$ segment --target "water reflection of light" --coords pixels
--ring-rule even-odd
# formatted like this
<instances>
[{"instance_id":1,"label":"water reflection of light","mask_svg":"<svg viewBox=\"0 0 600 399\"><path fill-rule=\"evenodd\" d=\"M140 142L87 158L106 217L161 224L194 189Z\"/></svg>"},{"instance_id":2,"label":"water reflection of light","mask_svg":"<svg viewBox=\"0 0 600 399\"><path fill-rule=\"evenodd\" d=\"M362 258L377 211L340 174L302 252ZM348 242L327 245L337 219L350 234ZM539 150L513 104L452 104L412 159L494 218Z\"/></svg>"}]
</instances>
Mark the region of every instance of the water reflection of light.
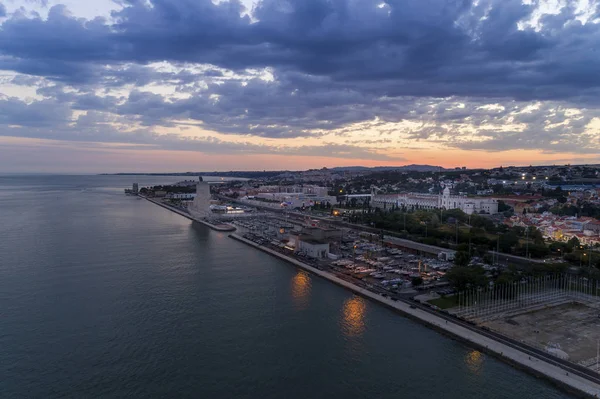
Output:
<instances>
[{"instance_id":1,"label":"water reflection of light","mask_svg":"<svg viewBox=\"0 0 600 399\"><path fill-rule=\"evenodd\" d=\"M355 296L345 301L344 305L343 330L347 336L353 337L361 335L365 328L364 317L366 308L364 300L359 297Z\"/></svg>"},{"instance_id":2,"label":"water reflection of light","mask_svg":"<svg viewBox=\"0 0 600 399\"><path fill-rule=\"evenodd\" d=\"M292 278L292 296L294 303L298 309L304 309L308 306L310 297L310 293L311 285L310 278L306 273L302 271L298 271L296 275Z\"/></svg>"},{"instance_id":3,"label":"water reflection of light","mask_svg":"<svg viewBox=\"0 0 600 399\"><path fill-rule=\"evenodd\" d=\"M476 350L471 350L473 351L468 352L466 356L465 357L465 362L470 371L476 374L478 374L481 369L484 359L482 353Z\"/></svg>"}]
</instances>

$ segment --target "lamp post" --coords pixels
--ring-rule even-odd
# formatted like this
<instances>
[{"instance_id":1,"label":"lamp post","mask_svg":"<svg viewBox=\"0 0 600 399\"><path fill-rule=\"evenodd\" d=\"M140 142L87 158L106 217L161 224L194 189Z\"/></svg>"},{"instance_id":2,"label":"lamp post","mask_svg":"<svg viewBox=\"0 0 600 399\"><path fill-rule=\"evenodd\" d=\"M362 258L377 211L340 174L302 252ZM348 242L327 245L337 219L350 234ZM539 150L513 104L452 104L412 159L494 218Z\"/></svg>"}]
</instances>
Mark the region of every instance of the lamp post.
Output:
<instances>
[{"instance_id":1,"label":"lamp post","mask_svg":"<svg viewBox=\"0 0 600 399\"><path fill-rule=\"evenodd\" d=\"M529 258L528 245L529 247L529 241L528 237L529 233L529 225L526 229L526 258Z\"/></svg>"},{"instance_id":2,"label":"lamp post","mask_svg":"<svg viewBox=\"0 0 600 399\"><path fill-rule=\"evenodd\" d=\"M455 240L455 244L458 245L458 219L456 219L455 222L455 233L456 237Z\"/></svg>"},{"instance_id":3,"label":"lamp post","mask_svg":"<svg viewBox=\"0 0 600 399\"><path fill-rule=\"evenodd\" d=\"M589 254L587 253L583 253L583 257L588 256L588 266L590 270L591 268L591 259L592 261L591 250Z\"/></svg>"}]
</instances>

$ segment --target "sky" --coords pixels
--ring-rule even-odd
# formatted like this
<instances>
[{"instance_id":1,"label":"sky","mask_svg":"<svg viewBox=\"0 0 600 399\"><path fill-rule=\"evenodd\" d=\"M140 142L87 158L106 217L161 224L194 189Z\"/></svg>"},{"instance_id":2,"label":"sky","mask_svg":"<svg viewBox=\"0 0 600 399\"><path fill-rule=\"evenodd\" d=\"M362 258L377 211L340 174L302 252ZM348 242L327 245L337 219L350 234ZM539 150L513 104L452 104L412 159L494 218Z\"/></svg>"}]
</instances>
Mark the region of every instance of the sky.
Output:
<instances>
[{"instance_id":1,"label":"sky","mask_svg":"<svg viewBox=\"0 0 600 399\"><path fill-rule=\"evenodd\" d=\"M594 0L93 0L0 0L0 172L48 172L67 173L256 170L293 170L340 166L383 166L413 164L478 167L539 164L600 163L600 5Z\"/></svg>"}]
</instances>

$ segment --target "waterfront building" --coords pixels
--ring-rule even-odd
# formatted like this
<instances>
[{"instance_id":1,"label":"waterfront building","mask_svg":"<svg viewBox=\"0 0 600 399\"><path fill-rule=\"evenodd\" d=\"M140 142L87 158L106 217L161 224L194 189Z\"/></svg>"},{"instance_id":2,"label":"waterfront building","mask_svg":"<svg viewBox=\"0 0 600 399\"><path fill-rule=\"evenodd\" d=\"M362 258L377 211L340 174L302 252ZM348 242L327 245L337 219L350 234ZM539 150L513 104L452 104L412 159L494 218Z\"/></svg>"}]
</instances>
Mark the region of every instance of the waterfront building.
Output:
<instances>
[{"instance_id":1,"label":"waterfront building","mask_svg":"<svg viewBox=\"0 0 600 399\"><path fill-rule=\"evenodd\" d=\"M133 183L132 188L132 194L137 195L139 192L139 187L138 183Z\"/></svg>"},{"instance_id":2,"label":"waterfront building","mask_svg":"<svg viewBox=\"0 0 600 399\"><path fill-rule=\"evenodd\" d=\"M321 241L308 238L300 238L298 247L297 248L298 252L302 253L311 258L319 259L323 259L328 257L329 249L329 243Z\"/></svg>"},{"instance_id":3,"label":"waterfront building","mask_svg":"<svg viewBox=\"0 0 600 399\"><path fill-rule=\"evenodd\" d=\"M270 201L276 203L277 207L295 209L295 208L310 207L314 206L316 204L324 204L328 203L332 204L336 204L336 197L330 196L320 196L313 194L307 194L300 192L291 193L283 192L275 192L271 193L267 192L261 192L254 197L264 200Z\"/></svg>"},{"instance_id":4,"label":"waterfront building","mask_svg":"<svg viewBox=\"0 0 600 399\"><path fill-rule=\"evenodd\" d=\"M425 209L429 210L434 209L459 209L468 214L481 213L494 214L498 212L498 203L496 199L488 198L468 197L464 195L451 195L449 188L447 186L441 194L430 194L414 193L398 194L376 195L372 192L372 199L371 204L373 207L390 209L393 207L411 209Z\"/></svg>"},{"instance_id":5,"label":"waterfront building","mask_svg":"<svg viewBox=\"0 0 600 399\"><path fill-rule=\"evenodd\" d=\"M211 212L210 208L211 202L211 198L210 187L208 183L203 181L201 175L196 185L196 194L192 203L188 209L191 214L196 217L203 218L209 216Z\"/></svg>"},{"instance_id":6,"label":"waterfront building","mask_svg":"<svg viewBox=\"0 0 600 399\"><path fill-rule=\"evenodd\" d=\"M171 193L167 194L166 198L170 199L181 200L192 200L196 197L196 193Z\"/></svg>"}]
</instances>

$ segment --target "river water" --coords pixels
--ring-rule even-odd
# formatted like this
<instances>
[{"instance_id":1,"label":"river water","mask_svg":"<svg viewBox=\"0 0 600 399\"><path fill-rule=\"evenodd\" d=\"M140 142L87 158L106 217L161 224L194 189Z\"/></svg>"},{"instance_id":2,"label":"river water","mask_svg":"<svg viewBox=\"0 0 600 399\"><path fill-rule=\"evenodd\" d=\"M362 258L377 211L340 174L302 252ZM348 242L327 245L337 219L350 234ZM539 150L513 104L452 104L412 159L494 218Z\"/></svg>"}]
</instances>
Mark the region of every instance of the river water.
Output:
<instances>
[{"instance_id":1,"label":"river water","mask_svg":"<svg viewBox=\"0 0 600 399\"><path fill-rule=\"evenodd\" d=\"M122 194L135 181L143 185L180 181L180 177L87 176L0 176L0 398L299 398L441 398L446 399L487 398L569 398L541 379L537 379L320 279L258 251L146 201Z\"/></svg>"}]
</instances>

